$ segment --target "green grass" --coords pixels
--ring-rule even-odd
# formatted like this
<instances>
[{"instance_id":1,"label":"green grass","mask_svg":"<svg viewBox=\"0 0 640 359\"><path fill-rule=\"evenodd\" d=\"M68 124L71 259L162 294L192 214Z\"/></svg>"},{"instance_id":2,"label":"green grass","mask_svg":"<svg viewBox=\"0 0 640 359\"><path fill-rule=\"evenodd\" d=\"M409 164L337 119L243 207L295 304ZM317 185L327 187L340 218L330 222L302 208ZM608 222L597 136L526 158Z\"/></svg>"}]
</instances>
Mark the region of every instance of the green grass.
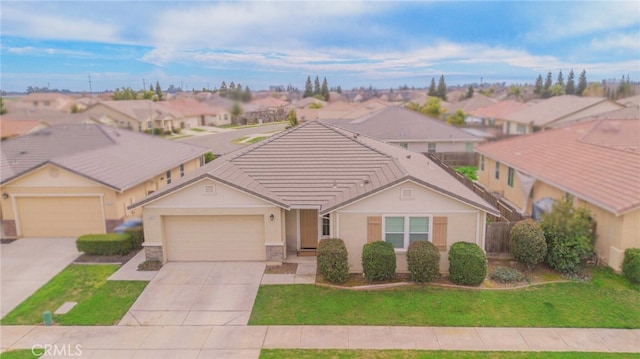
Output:
<instances>
[{"instance_id":1,"label":"green grass","mask_svg":"<svg viewBox=\"0 0 640 359\"><path fill-rule=\"evenodd\" d=\"M0 359L30 359L37 358L41 357L43 353L41 355L38 350L35 350L36 354L33 353L31 349L21 349L19 350L14 350L6 352L4 352L0 354Z\"/></svg>"},{"instance_id":2,"label":"green grass","mask_svg":"<svg viewBox=\"0 0 640 359\"><path fill-rule=\"evenodd\" d=\"M61 325L114 325L119 321L147 285L145 281L107 281L108 277L118 269L119 265L70 265L8 314L1 321L1 325L25 325L42 323L42 313L46 311L53 312L65 302L73 301L78 303L71 311L63 315L53 315L54 323Z\"/></svg>"},{"instance_id":3,"label":"green grass","mask_svg":"<svg viewBox=\"0 0 640 359\"><path fill-rule=\"evenodd\" d=\"M525 358L530 359L582 359L601 358L605 359L610 358L638 358L640 355L636 354L612 353L568 352L482 352L460 351L435 351L413 350L313 350L291 349L262 349L260 359L280 359L284 358L299 359L383 359L410 359L433 358L453 359L472 358L482 359L486 358L497 359Z\"/></svg>"},{"instance_id":4,"label":"green grass","mask_svg":"<svg viewBox=\"0 0 640 359\"><path fill-rule=\"evenodd\" d=\"M251 144L253 144L264 140L268 138L270 136L257 136L259 137L255 137L247 141L246 142L246 143Z\"/></svg>"},{"instance_id":5,"label":"green grass","mask_svg":"<svg viewBox=\"0 0 640 359\"><path fill-rule=\"evenodd\" d=\"M477 172L478 168L474 166L457 166L459 167L454 167L455 171L456 171L464 175L469 179L474 181L478 179L477 176Z\"/></svg>"},{"instance_id":6,"label":"green grass","mask_svg":"<svg viewBox=\"0 0 640 359\"><path fill-rule=\"evenodd\" d=\"M206 130L199 128L191 128L188 130L192 131L197 132L206 132Z\"/></svg>"},{"instance_id":7,"label":"green grass","mask_svg":"<svg viewBox=\"0 0 640 359\"><path fill-rule=\"evenodd\" d=\"M594 280L590 283L553 283L515 290L481 290L445 288L418 285L378 291L355 291L307 285L289 286L285 285L261 286L258 293L250 320L250 325L375 325L517 327L640 328L640 292L633 289L617 275L596 271L593 275Z\"/></svg>"}]
</instances>

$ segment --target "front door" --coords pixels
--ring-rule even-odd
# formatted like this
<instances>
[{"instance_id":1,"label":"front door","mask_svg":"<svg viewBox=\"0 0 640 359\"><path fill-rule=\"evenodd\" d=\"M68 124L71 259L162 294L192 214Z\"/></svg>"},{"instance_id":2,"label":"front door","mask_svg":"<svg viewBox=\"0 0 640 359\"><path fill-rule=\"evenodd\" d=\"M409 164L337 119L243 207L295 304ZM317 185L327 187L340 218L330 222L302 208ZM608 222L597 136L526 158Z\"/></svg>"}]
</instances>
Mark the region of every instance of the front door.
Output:
<instances>
[{"instance_id":1,"label":"front door","mask_svg":"<svg viewBox=\"0 0 640 359\"><path fill-rule=\"evenodd\" d=\"M317 248L318 238L318 211L315 209L300 209L300 250L314 250Z\"/></svg>"}]
</instances>

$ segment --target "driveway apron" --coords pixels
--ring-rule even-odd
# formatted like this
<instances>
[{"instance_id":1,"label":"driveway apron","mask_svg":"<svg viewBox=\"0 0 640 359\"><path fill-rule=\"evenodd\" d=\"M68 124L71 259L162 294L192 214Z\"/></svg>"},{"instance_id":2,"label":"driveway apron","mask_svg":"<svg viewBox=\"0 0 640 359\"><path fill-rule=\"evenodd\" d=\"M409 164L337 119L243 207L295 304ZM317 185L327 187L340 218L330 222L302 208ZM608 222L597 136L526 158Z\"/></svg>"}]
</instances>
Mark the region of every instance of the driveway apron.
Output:
<instances>
[{"instance_id":1,"label":"driveway apron","mask_svg":"<svg viewBox=\"0 0 640 359\"><path fill-rule=\"evenodd\" d=\"M175 325L180 326L206 326L247 325L265 267L264 262L169 262L162 267L120 322L121 326Z\"/></svg>"},{"instance_id":2,"label":"driveway apron","mask_svg":"<svg viewBox=\"0 0 640 359\"><path fill-rule=\"evenodd\" d=\"M76 250L75 238L22 238L9 243L0 244L0 273L1 279L0 302L0 315L3 317L31 295L72 262L81 254Z\"/></svg>"}]
</instances>

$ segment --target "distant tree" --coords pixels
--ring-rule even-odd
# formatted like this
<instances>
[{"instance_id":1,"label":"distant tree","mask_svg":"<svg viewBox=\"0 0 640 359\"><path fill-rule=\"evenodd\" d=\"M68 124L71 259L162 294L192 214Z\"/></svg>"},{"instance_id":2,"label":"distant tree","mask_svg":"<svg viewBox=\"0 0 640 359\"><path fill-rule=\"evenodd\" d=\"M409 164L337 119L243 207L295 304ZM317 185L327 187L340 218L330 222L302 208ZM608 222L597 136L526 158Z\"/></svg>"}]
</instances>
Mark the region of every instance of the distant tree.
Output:
<instances>
[{"instance_id":1,"label":"distant tree","mask_svg":"<svg viewBox=\"0 0 640 359\"><path fill-rule=\"evenodd\" d=\"M438 83L437 90L437 97L444 101L447 101L447 88L445 80L443 75L441 75L441 76Z\"/></svg>"},{"instance_id":2,"label":"distant tree","mask_svg":"<svg viewBox=\"0 0 640 359\"><path fill-rule=\"evenodd\" d=\"M541 74L539 74L536 80L535 84L534 93L540 96L542 96L543 92L543 79Z\"/></svg>"},{"instance_id":3,"label":"distant tree","mask_svg":"<svg viewBox=\"0 0 640 359\"><path fill-rule=\"evenodd\" d=\"M313 96L314 95L322 94L321 93L321 87L320 83L319 78L320 77L316 76L314 82Z\"/></svg>"},{"instance_id":4,"label":"distant tree","mask_svg":"<svg viewBox=\"0 0 640 359\"><path fill-rule=\"evenodd\" d=\"M428 91L427 95L433 97L437 97L437 91L436 87L435 78L432 77Z\"/></svg>"},{"instance_id":5,"label":"distant tree","mask_svg":"<svg viewBox=\"0 0 640 359\"><path fill-rule=\"evenodd\" d=\"M243 110L239 102L234 102L231 109L231 115L233 119L234 123L237 123L237 119L243 112Z\"/></svg>"},{"instance_id":6,"label":"distant tree","mask_svg":"<svg viewBox=\"0 0 640 359\"><path fill-rule=\"evenodd\" d=\"M555 84L551 86L549 90L549 96L559 96L564 94L564 90L562 86L559 84Z\"/></svg>"},{"instance_id":7,"label":"distant tree","mask_svg":"<svg viewBox=\"0 0 640 359\"><path fill-rule=\"evenodd\" d=\"M241 100L244 102L250 102L252 98L252 94L250 89L249 86L246 86L244 92L242 93Z\"/></svg>"},{"instance_id":8,"label":"distant tree","mask_svg":"<svg viewBox=\"0 0 640 359\"><path fill-rule=\"evenodd\" d=\"M575 84L573 68L569 73L568 75L567 82L565 86L565 93L569 95L574 95L576 90L575 89Z\"/></svg>"},{"instance_id":9,"label":"distant tree","mask_svg":"<svg viewBox=\"0 0 640 359\"><path fill-rule=\"evenodd\" d=\"M628 74L625 81L625 76L623 75L620 83L617 88L616 93L616 97L614 98L618 99L625 98L634 95L635 92L633 86L632 87Z\"/></svg>"},{"instance_id":10,"label":"distant tree","mask_svg":"<svg viewBox=\"0 0 640 359\"><path fill-rule=\"evenodd\" d=\"M303 98L305 98L313 96L313 85L310 76L308 76L305 85L305 90L303 96Z\"/></svg>"},{"instance_id":11,"label":"distant tree","mask_svg":"<svg viewBox=\"0 0 640 359\"><path fill-rule=\"evenodd\" d=\"M427 101L426 101L425 105L420 108L420 112L427 115L435 118L439 118L444 112L444 110L441 105L441 101L439 97L428 97Z\"/></svg>"},{"instance_id":12,"label":"distant tree","mask_svg":"<svg viewBox=\"0 0 640 359\"><path fill-rule=\"evenodd\" d=\"M341 86L337 86L336 91L337 93L342 94L342 90Z\"/></svg>"},{"instance_id":13,"label":"distant tree","mask_svg":"<svg viewBox=\"0 0 640 359\"><path fill-rule=\"evenodd\" d=\"M8 113L7 112L7 110L3 103L3 100L1 96L0 98L0 115Z\"/></svg>"},{"instance_id":14,"label":"distant tree","mask_svg":"<svg viewBox=\"0 0 640 359\"><path fill-rule=\"evenodd\" d=\"M576 92L577 95L582 96L586 89L588 84L587 85L586 69L585 71L584 68L579 77L578 84L578 86Z\"/></svg>"},{"instance_id":15,"label":"distant tree","mask_svg":"<svg viewBox=\"0 0 640 359\"><path fill-rule=\"evenodd\" d=\"M521 87L516 85L512 85L510 86L509 86L507 94L509 96L513 96L518 99L521 99L523 96L523 92Z\"/></svg>"},{"instance_id":16,"label":"distant tree","mask_svg":"<svg viewBox=\"0 0 640 359\"><path fill-rule=\"evenodd\" d=\"M471 84L468 88L467 92L464 97L465 99L469 99L473 97L474 93L474 89L472 85Z\"/></svg>"},{"instance_id":17,"label":"distant tree","mask_svg":"<svg viewBox=\"0 0 640 359\"><path fill-rule=\"evenodd\" d=\"M220 96L223 97L225 97L227 95L227 91L228 91L227 85L225 81L222 81L222 82L218 91Z\"/></svg>"},{"instance_id":18,"label":"distant tree","mask_svg":"<svg viewBox=\"0 0 640 359\"><path fill-rule=\"evenodd\" d=\"M320 93L324 98L325 101L329 101L330 94L326 77L324 77L321 88L321 93Z\"/></svg>"},{"instance_id":19,"label":"distant tree","mask_svg":"<svg viewBox=\"0 0 640 359\"><path fill-rule=\"evenodd\" d=\"M112 99L117 101L122 100L133 100L137 99L138 95L131 87L123 87L122 89L118 88L115 89L113 96L112 94Z\"/></svg>"},{"instance_id":20,"label":"distant tree","mask_svg":"<svg viewBox=\"0 0 640 359\"><path fill-rule=\"evenodd\" d=\"M592 82L587 85L587 86L583 92L582 96L591 97L603 97L605 94L605 89L600 82ZM615 98L615 89L611 89L610 92L611 98Z\"/></svg>"},{"instance_id":21,"label":"distant tree","mask_svg":"<svg viewBox=\"0 0 640 359\"><path fill-rule=\"evenodd\" d=\"M315 103L311 103L308 108L311 109L318 109L323 108L323 105L321 103L313 102ZM320 94L319 96L321 96Z\"/></svg>"},{"instance_id":22,"label":"distant tree","mask_svg":"<svg viewBox=\"0 0 640 359\"><path fill-rule=\"evenodd\" d=\"M215 159L215 155L211 152L210 151L204 154L204 160L205 164L210 162L214 160Z\"/></svg>"},{"instance_id":23,"label":"distant tree","mask_svg":"<svg viewBox=\"0 0 640 359\"><path fill-rule=\"evenodd\" d=\"M162 100L163 96L163 94L161 88L161 87L158 81L157 80L155 87L155 93L158 97L158 100Z\"/></svg>"},{"instance_id":24,"label":"distant tree","mask_svg":"<svg viewBox=\"0 0 640 359\"><path fill-rule=\"evenodd\" d=\"M460 127L464 126L465 122L466 115L465 114L462 110L457 110L455 113L447 117L446 122L451 125L458 127Z\"/></svg>"},{"instance_id":25,"label":"distant tree","mask_svg":"<svg viewBox=\"0 0 640 359\"><path fill-rule=\"evenodd\" d=\"M564 84L564 79L562 71L559 71L558 76L556 81L556 85L560 85L564 92L565 82Z\"/></svg>"},{"instance_id":26,"label":"distant tree","mask_svg":"<svg viewBox=\"0 0 640 359\"><path fill-rule=\"evenodd\" d=\"M152 84L148 85L150 86L149 89L150 92L155 92L154 88Z\"/></svg>"},{"instance_id":27,"label":"distant tree","mask_svg":"<svg viewBox=\"0 0 640 359\"><path fill-rule=\"evenodd\" d=\"M287 120L289 124L289 127L294 127L298 125L299 124L295 110L291 109L288 114L287 116Z\"/></svg>"},{"instance_id":28,"label":"distant tree","mask_svg":"<svg viewBox=\"0 0 640 359\"><path fill-rule=\"evenodd\" d=\"M233 92L234 94L236 90L236 86L234 82L232 80L229 85L229 88L228 90L233 96Z\"/></svg>"},{"instance_id":29,"label":"distant tree","mask_svg":"<svg viewBox=\"0 0 640 359\"><path fill-rule=\"evenodd\" d=\"M547 98L551 97L551 93L550 89L552 85L552 73L550 72L549 71L545 80L544 85L542 96L543 98Z\"/></svg>"}]
</instances>

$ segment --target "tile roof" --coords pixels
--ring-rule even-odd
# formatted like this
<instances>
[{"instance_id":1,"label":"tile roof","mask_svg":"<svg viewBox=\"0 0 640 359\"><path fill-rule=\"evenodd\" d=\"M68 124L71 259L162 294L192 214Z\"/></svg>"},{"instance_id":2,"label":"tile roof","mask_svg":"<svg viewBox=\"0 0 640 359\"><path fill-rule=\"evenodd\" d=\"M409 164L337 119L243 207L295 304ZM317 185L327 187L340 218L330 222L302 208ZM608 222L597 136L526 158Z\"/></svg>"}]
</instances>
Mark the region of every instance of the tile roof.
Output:
<instances>
[{"instance_id":1,"label":"tile roof","mask_svg":"<svg viewBox=\"0 0 640 359\"><path fill-rule=\"evenodd\" d=\"M2 164L0 178L0 183L4 184L26 173L47 163L51 163L79 174L117 190L123 191L180 164L203 155L208 150L203 147L166 140L140 133L101 125L75 124L73 125L58 125L16 138L4 141L0 144L2 152Z\"/></svg>"},{"instance_id":2,"label":"tile roof","mask_svg":"<svg viewBox=\"0 0 640 359\"><path fill-rule=\"evenodd\" d=\"M50 126L42 121L32 120L13 120L7 119L3 116L0 121L0 137L5 138L22 135L30 132L34 130Z\"/></svg>"},{"instance_id":3,"label":"tile roof","mask_svg":"<svg viewBox=\"0 0 640 359\"><path fill-rule=\"evenodd\" d=\"M467 112L472 115L478 118L485 118L502 119L510 114L527 108L531 104L516 101L512 100L504 100L499 102L486 106L469 111Z\"/></svg>"},{"instance_id":4,"label":"tile roof","mask_svg":"<svg viewBox=\"0 0 640 359\"><path fill-rule=\"evenodd\" d=\"M367 116L348 122L340 122L339 126L346 129L363 134L384 141L399 142L413 142L417 141L440 142L480 142L484 139L472 135L460 129L412 110L401 107L394 106L385 108Z\"/></svg>"},{"instance_id":5,"label":"tile roof","mask_svg":"<svg viewBox=\"0 0 640 359\"><path fill-rule=\"evenodd\" d=\"M638 149L640 142L640 120L621 120L608 119L604 120L578 123L573 125L537 133L515 137L478 146L475 151L510 166L543 182L547 183L618 215L640 207L640 153Z\"/></svg>"},{"instance_id":6,"label":"tile roof","mask_svg":"<svg viewBox=\"0 0 640 359\"><path fill-rule=\"evenodd\" d=\"M193 99L186 98L184 99L179 99L164 101L161 103L163 107L169 109L177 115L189 117L189 116L212 115L217 115L220 111L220 109L206 104Z\"/></svg>"},{"instance_id":7,"label":"tile roof","mask_svg":"<svg viewBox=\"0 0 640 359\"><path fill-rule=\"evenodd\" d=\"M509 114L505 119L511 121L526 124L532 124L535 126L546 126L567 116L571 115L588 108L604 102L613 102L605 98L599 97L584 97L569 95L557 96L541 101L522 110Z\"/></svg>"},{"instance_id":8,"label":"tile roof","mask_svg":"<svg viewBox=\"0 0 640 359\"><path fill-rule=\"evenodd\" d=\"M497 103L498 101L492 98L490 98L481 94L475 94L472 98L463 100L458 102L448 104L445 108L447 113L454 113L458 110L462 110L463 112L467 113L476 109L488 106Z\"/></svg>"},{"instance_id":9,"label":"tile roof","mask_svg":"<svg viewBox=\"0 0 640 359\"><path fill-rule=\"evenodd\" d=\"M317 121L313 121L294 128L251 146L220 157L177 182L158 191L132 207L144 205L177 189L205 178L212 178L275 203L284 208L293 208L315 207L326 213L381 190L400 183L411 180L465 203L490 213L498 213L494 208L423 155Z\"/></svg>"}]
</instances>

